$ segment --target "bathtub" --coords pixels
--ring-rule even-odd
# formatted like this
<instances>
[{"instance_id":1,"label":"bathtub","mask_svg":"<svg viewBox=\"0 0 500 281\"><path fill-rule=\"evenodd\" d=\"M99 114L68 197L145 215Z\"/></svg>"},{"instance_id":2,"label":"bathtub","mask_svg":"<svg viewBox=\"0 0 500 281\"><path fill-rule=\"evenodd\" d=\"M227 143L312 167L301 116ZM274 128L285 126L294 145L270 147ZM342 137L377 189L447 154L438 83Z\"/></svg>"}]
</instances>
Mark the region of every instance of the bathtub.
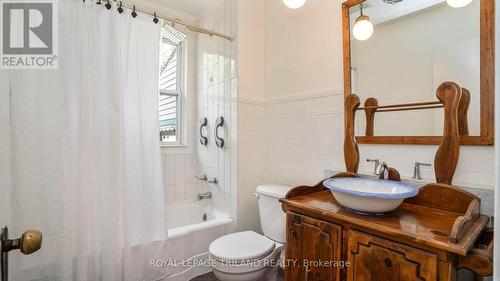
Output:
<instances>
[{"instance_id":1,"label":"bathtub","mask_svg":"<svg viewBox=\"0 0 500 281\"><path fill-rule=\"evenodd\" d=\"M226 213L211 206L206 206L196 203L189 203L185 204L175 205L166 207L166 215L168 231L168 253L166 253L169 260L166 264L171 274L163 280L168 281L186 281L211 271L210 265L206 263L208 256L208 248L211 242L220 237L230 233L234 232L234 223L232 218Z\"/></svg>"}]
</instances>

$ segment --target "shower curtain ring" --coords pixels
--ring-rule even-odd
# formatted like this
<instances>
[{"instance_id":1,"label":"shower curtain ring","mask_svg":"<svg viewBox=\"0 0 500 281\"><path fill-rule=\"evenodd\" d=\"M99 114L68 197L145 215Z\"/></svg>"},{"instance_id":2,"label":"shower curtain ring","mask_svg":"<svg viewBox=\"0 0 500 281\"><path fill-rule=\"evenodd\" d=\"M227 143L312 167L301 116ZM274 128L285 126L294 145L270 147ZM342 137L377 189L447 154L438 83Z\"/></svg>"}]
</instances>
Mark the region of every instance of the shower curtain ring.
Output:
<instances>
[{"instance_id":1,"label":"shower curtain ring","mask_svg":"<svg viewBox=\"0 0 500 281\"><path fill-rule=\"evenodd\" d=\"M131 12L132 17L135 17L133 18L137 17L136 8L134 4L133 9L132 14Z\"/></svg>"},{"instance_id":2,"label":"shower curtain ring","mask_svg":"<svg viewBox=\"0 0 500 281\"><path fill-rule=\"evenodd\" d=\"M109 0L107 0L107 4L104 6L109 10L110 10L112 6L113 5L111 5Z\"/></svg>"},{"instance_id":3,"label":"shower curtain ring","mask_svg":"<svg viewBox=\"0 0 500 281\"><path fill-rule=\"evenodd\" d=\"M123 11L122 5L122 1L119 1L119 5L118 9L117 9L120 14L123 13L124 9Z\"/></svg>"},{"instance_id":4,"label":"shower curtain ring","mask_svg":"<svg viewBox=\"0 0 500 281\"><path fill-rule=\"evenodd\" d=\"M159 20L156 15L156 12L154 12L154 17L153 21L156 25L159 21Z\"/></svg>"}]
</instances>

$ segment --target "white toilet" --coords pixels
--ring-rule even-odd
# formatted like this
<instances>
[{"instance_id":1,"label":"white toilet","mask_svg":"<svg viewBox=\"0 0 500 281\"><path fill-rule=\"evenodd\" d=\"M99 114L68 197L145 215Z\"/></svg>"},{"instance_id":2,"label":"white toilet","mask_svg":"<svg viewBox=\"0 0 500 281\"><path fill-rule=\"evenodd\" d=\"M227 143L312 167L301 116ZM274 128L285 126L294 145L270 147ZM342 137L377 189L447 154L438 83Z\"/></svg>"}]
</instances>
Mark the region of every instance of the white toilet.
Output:
<instances>
[{"instance_id":1,"label":"white toilet","mask_svg":"<svg viewBox=\"0 0 500 281\"><path fill-rule=\"evenodd\" d=\"M233 233L219 238L210 244L209 248L209 252L212 263L212 269L217 278L222 281L249 281L274 280L277 266L271 266L278 258L284 248L285 238L285 230L286 218L281 206L279 199L284 198L286 194L292 187L287 185L262 185L257 188L258 202L261 226L264 236L252 231L248 231Z\"/></svg>"}]
</instances>

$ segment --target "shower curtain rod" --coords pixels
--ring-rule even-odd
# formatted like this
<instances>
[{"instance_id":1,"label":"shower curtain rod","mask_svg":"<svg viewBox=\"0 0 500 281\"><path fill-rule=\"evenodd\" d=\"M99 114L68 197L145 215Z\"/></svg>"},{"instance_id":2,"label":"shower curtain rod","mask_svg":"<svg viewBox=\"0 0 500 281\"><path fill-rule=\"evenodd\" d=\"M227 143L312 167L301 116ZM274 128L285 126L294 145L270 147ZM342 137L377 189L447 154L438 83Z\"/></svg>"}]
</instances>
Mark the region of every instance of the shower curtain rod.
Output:
<instances>
[{"instance_id":1,"label":"shower curtain rod","mask_svg":"<svg viewBox=\"0 0 500 281\"><path fill-rule=\"evenodd\" d=\"M133 11L152 16L153 17L162 19L171 23L172 27L178 24L183 26L189 30L195 32L206 34L212 37L213 36L221 37L230 41L234 41L233 37L228 35L200 27L185 23L181 20L172 18L167 16L161 15L155 12L151 12L145 9L138 7L135 5L127 5L122 2L124 1L111 0L117 4L119 8L124 8L129 9ZM112 8L109 0L105 1L101 0L97 0L96 4L102 4L102 2L108 2L105 6L108 10Z\"/></svg>"}]
</instances>

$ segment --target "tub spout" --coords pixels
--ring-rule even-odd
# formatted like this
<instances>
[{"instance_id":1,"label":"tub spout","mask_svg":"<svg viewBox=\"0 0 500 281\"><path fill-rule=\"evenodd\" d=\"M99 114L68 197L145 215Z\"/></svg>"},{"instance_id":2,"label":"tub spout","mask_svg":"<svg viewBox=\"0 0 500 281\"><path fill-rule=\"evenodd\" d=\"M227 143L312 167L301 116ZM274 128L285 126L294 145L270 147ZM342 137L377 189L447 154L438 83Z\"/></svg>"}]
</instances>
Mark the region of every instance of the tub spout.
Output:
<instances>
[{"instance_id":1,"label":"tub spout","mask_svg":"<svg viewBox=\"0 0 500 281\"><path fill-rule=\"evenodd\" d=\"M204 193L199 193L197 196L198 201L205 200L203 199L208 199L212 198L212 194L211 192L208 192Z\"/></svg>"}]
</instances>

